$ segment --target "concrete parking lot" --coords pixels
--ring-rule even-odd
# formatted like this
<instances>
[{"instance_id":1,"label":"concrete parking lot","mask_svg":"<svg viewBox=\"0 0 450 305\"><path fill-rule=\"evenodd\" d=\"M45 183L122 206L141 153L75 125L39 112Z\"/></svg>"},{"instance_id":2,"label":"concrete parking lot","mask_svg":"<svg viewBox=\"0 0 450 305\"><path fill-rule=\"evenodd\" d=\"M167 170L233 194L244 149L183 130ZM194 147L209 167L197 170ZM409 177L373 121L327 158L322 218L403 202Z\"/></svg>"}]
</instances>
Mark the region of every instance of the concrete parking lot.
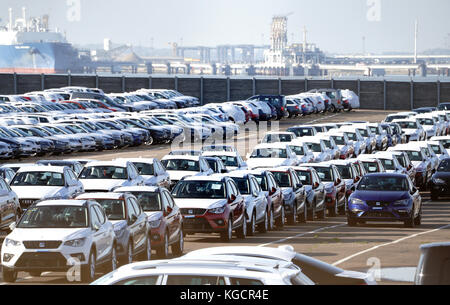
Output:
<instances>
[{"instance_id":1,"label":"concrete parking lot","mask_svg":"<svg viewBox=\"0 0 450 305\"><path fill-rule=\"evenodd\" d=\"M413 284L399 276L405 274L410 274L419 261L421 244L433 242L448 241L450 234L450 199L431 201L428 193L422 193L423 209L422 225L414 228L405 228L403 223L370 223L353 227L348 227L345 216L328 217L324 220L309 221L305 224L285 226L283 230L269 232L265 234L257 234L244 240L234 238L231 243L225 244L215 234L198 234L186 236L185 252L207 247L230 245L268 246L273 247L287 244L292 245L297 251L335 265L348 270L364 271L375 270L375 275L381 275L379 284ZM310 117L288 119L281 121L279 126L282 131L296 124L303 124L313 122L336 122L360 120L375 122L380 122L389 112L361 110L356 112L308 116ZM70 157L90 158L98 160L108 160L121 157L152 157L161 158L171 150L169 145L148 147L144 146L116 151L88 153L81 153ZM41 277L32 277L27 273L19 273L17 284L74 284L67 281L64 273L46 273ZM247 140L259 136L253 132L245 133L243 129L234 144L239 145ZM49 157L60 160L68 156ZM389 276L392 267L395 276ZM35 160L31 158L22 162L30 162Z\"/></svg>"}]
</instances>

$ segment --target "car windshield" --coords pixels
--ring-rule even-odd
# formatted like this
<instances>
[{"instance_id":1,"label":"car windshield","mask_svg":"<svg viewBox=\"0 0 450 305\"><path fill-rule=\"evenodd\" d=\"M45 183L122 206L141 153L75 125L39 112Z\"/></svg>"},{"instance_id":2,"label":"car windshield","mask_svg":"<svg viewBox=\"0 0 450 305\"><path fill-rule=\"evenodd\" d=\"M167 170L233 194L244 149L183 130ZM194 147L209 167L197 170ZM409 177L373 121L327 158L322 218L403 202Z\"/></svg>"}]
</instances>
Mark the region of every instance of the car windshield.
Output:
<instances>
[{"instance_id":1,"label":"car windshield","mask_svg":"<svg viewBox=\"0 0 450 305\"><path fill-rule=\"evenodd\" d=\"M347 132L346 134L349 139L349 140L353 141L357 141L357 138L356 133Z\"/></svg>"},{"instance_id":2,"label":"car windshield","mask_svg":"<svg viewBox=\"0 0 450 305\"><path fill-rule=\"evenodd\" d=\"M369 137L369 135L367 129L358 129L358 130L363 137Z\"/></svg>"},{"instance_id":3,"label":"car windshield","mask_svg":"<svg viewBox=\"0 0 450 305\"><path fill-rule=\"evenodd\" d=\"M398 124L400 125L402 129L417 129L417 124L414 122L399 122Z\"/></svg>"},{"instance_id":4,"label":"car windshield","mask_svg":"<svg viewBox=\"0 0 450 305\"><path fill-rule=\"evenodd\" d=\"M86 228L89 224L87 214L87 207L71 206L39 206L37 207L31 207L25 212L17 226L17 228Z\"/></svg>"},{"instance_id":5,"label":"car windshield","mask_svg":"<svg viewBox=\"0 0 450 305\"><path fill-rule=\"evenodd\" d=\"M236 167L238 167L238 164L237 157L220 155L215 157L219 157L217 158L221 159L225 166Z\"/></svg>"},{"instance_id":6,"label":"car windshield","mask_svg":"<svg viewBox=\"0 0 450 305\"><path fill-rule=\"evenodd\" d=\"M301 156L305 154L304 150L302 146L295 145L291 145L289 146L293 152L297 155Z\"/></svg>"},{"instance_id":7,"label":"car windshield","mask_svg":"<svg viewBox=\"0 0 450 305\"><path fill-rule=\"evenodd\" d=\"M446 149L450 149L450 139L445 139L447 140L440 140L440 141L444 147Z\"/></svg>"},{"instance_id":8,"label":"car windshield","mask_svg":"<svg viewBox=\"0 0 450 305\"><path fill-rule=\"evenodd\" d=\"M254 150L250 157L251 158L287 158L287 153L286 149L274 148L265 148L263 149L258 149Z\"/></svg>"},{"instance_id":9,"label":"car windshield","mask_svg":"<svg viewBox=\"0 0 450 305\"><path fill-rule=\"evenodd\" d=\"M288 129L289 132L293 132L297 137L309 136L313 136L313 129L311 128L292 128Z\"/></svg>"},{"instance_id":10,"label":"car windshield","mask_svg":"<svg viewBox=\"0 0 450 305\"><path fill-rule=\"evenodd\" d=\"M389 159L380 159L380 161L381 161L383 165L386 170L396 170L394 161Z\"/></svg>"},{"instance_id":11,"label":"car windshield","mask_svg":"<svg viewBox=\"0 0 450 305\"><path fill-rule=\"evenodd\" d=\"M435 154L442 154L443 152L441 150L440 145L434 144L430 144L431 147Z\"/></svg>"},{"instance_id":12,"label":"car windshield","mask_svg":"<svg viewBox=\"0 0 450 305\"><path fill-rule=\"evenodd\" d=\"M394 155L402 167L406 168L408 167L406 158L402 155Z\"/></svg>"},{"instance_id":13,"label":"car windshield","mask_svg":"<svg viewBox=\"0 0 450 305\"><path fill-rule=\"evenodd\" d=\"M218 152L222 151L226 151L230 152L234 150L233 149L231 146L206 146L202 148L202 151L214 151Z\"/></svg>"},{"instance_id":14,"label":"car windshield","mask_svg":"<svg viewBox=\"0 0 450 305\"><path fill-rule=\"evenodd\" d=\"M409 190L409 185L407 179L404 177L394 177L372 176L364 176L358 186L357 190L368 191L402 191L404 192Z\"/></svg>"},{"instance_id":15,"label":"car windshield","mask_svg":"<svg viewBox=\"0 0 450 305\"><path fill-rule=\"evenodd\" d=\"M117 179L124 180L128 179L127 171L125 167L107 166L90 166L84 168L79 177L81 179Z\"/></svg>"},{"instance_id":16,"label":"car windshield","mask_svg":"<svg viewBox=\"0 0 450 305\"><path fill-rule=\"evenodd\" d=\"M199 161L182 159L172 159L168 160L163 160L162 163L167 170L180 171L192 171L199 172L200 168Z\"/></svg>"},{"instance_id":17,"label":"car windshield","mask_svg":"<svg viewBox=\"0 0 450 305\"><path fill-rule=\"evenodd\" d=\"M344 137L342 136L334 136L332 137L337 145L345 145L347 144Z\"/></svg>"},{"instance_id":18,"label":"car windshield","mask_svg":"<svg viewBox=\"0 0 450 305\"><path fill-rule=\"evenodd\" d=\"M375 161L362 161L363 165L367 173L375 173L379 172L378 163Z\"/></svg>"},{"instance_id":19,"label":"car windshield","mask_svg":"<svg viewBox=\"0 0 450 305\"><path fill-rule=\"evenodd\" d=\"M60 186L62 187L66 185L64 180L63 173L51 172L46 172L42 171L42 172L35 171L33 172L21 172L16 175L11 183L11 186Z\"/></svg>"},{"instance_id":20,"label":"car windshield","mask_svg":"<svg viewBox=\"0 0 450 305\"><path fill-rule=\"evenodd\" d=\"M122 220L126 219L124 202L123 200L103 199L95 199L95 201L99 203L103 208L109 220Z\"/></svg>"},{"instance_id":21,"label":"car windshield","mask_svg":"<svg viewBox=\"0 0 450 305\"><path fill-rule=\"evenodd\" d=\"M353 179L352 174L351 168L350 165L336 165L337 168L340 174L343 179Z\"/></svg>"},{"instance_id":22,"label":"car windshield","mask_svg":"<svg viewBox=\"0 0 450 305\"><path fill-rule=\"evenodd\" d=\"M288 142L292 141L292 135L286 134L270 134L265 136L265 142L267 143L284 142Z\"/></svg>"},{"instance_id":23,"label":"car windshield","mask_svg":"<svg viewBox=\"0 0 450 305\"><path fill-rule=\"evenodd\" d=\"M283 172L272 172L274 176L276 181L279 185L281 187L290 187L292 186L291 182L291 178L289 173Z\"/></svg>"},{"instance_id":24,"label":"car windshield","mask_svg":"<svg viewBox=\"0 0 450 305\"><path fill-rule=\"evenodd\" d=\"M440 163L438 167L438 171L443 172L450 172L450 159L446 159L444 160Z\"/></svg>"},{"instance_id":25,"label":"car windshield","mask_svg":"<svg viewBox=\"0 0 450 305\"><path fill-rule=\"evenodd\" d=\"M406 153L407 153L410 160L413 161L423 161L423 159L421 153L417 151L406 151Z\"/></svg>"},{"instance_id":26,"label":"car windshield","mask_svg":"<svg viewBox=\"0 0 450 305\"><path fill-rule=\"evenodd\" d=\"M322 148L320 144L321 143L306 143L306 144L311 151L314 152L322 152Z\"/></svg>"},{"instance_id":27,"label":"car windshield","mask_svg":"<svg viewBox=\"0 0 450 305\"><path fill-rule=\"evenodd\" d=\"M307 171L299 170L300 171L296 171L296 172L302 183L302 184L306 185L310 185L312 184L311 173Z\"/></svg>"},{"instance_id":28,"label":"car windshield","mask_svg":"<svg viewBox=\"0 0 450 305\"><path fill-rule=\"evenodd\" d=\"M267 178L263 175L254 175L258 183L261 187L262 190L264 191L268 191L267 182Z\"/></svg>"},{"instance_id":29,"label":"car windshield","mask_svg":"<svg viewBox=\"0 0 450 305\"><path fill-rule=\"evenodd\" d=\"M223 182L215 181L180 181L176 186L172 193L175 198L190 198L213 199L221 199L226 198L225 184Z\"/></svg>"},{"instance_id":30,"label":"car windshield","mask_svg":"<svg viewBox=\"0 0 450 305\"><path fill-rule=\"evenodd\" d=\"M206 159L207 162L210 168L216 173L220 172L219 171L218 166L218 162L216 160L212 159L208 159L210 158Z\"/></svg>"},{"instance_id":31,"label":"car windshield","mask_svg":"<svg viewBox=\"0 0 450 305\"><path fill-rule=\"evenodd\" d=\"M423 125L429 125L433 126L435 124L433 120L431 119L420 118L418 119L420 124Z\"/></svg>"},{"instance_id":32,"label":"car windshield","mask_svg":"<svg viewBox=\"0 0 450 305\"><path fill-rule=\"evenodd\" d=\"M144 211L147 212L162 211L161 201L160 196L158 192L129 192L132 194L137 198L138 202L141 206Z\"/></svg>"},{"instance_id":33,"label":"car windshield","mask_svg":"<svg viewBox=\"0 0 450 305\"><path fill-rule=\"evenodd\" d=\"M239 178L233 177L232 179L235 181L241 194L244 195L249 195L250 193L250 189L249 182L247 178Z\"/></svg>"},{"instance_id":34,"label":"car windshield","mask_svg":"<svg viewBox=\"0 0 450 305\"><path fill-rule=\"evenodd\" d=\"M138 162L133 162L133 163L136 167L140 175L154 175L154 168L153 164Z\"/></svg>"},{"instance_id":35,"label":"car windshield","mask_svg":"<svg viewBox=\"0 0 450 305\"><path fill-rule=\"evenodd\" d=\"M334 181L332 172L331 168L321 167L315 167L315 171L316 170L318 175L322 182L323 181L328 182L332 182Z\"/></svg>"}]
</instances>

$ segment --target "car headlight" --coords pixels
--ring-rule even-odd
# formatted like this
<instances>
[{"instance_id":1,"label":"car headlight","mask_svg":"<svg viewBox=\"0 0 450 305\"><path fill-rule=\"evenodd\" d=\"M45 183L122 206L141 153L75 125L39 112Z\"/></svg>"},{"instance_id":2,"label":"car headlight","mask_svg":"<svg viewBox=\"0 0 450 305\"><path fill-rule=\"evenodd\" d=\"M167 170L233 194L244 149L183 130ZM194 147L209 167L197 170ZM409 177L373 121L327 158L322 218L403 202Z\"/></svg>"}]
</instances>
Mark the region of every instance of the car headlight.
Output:
<instances>
[{"instance_id":1,"label":"car headlight","mask_svg":"<svg viewBox=\"0 0 450 305\"><path fill-rule=\"evenodd\" d=\"M354 199L351 199L349 203L352 205L363 205L366 203L362 200L357 198L352 198Z\"/></svg>"},{"instance_id":2,"label":"car headlight","mask_svg":"<svg viewBox=\"0 0 450 305\"><path fill-rule=\"evenodd\" d=\"M114 231L116 234L117 236L117 233L121 233L125 228L126 227L126 223L124 222L119 222L121 223L116 223L118 224L114 225Z\"/></svg>"},{"instance_id":3,"label":"car headlight","mask_svg":"<svg viewBox=\"0 0 450 305\"><path fill-rule=\"evenodd\" d=\"M223 205L225 206L209 209L208 212L214 214L221 214L225 211L226 205Z\"/></svg>"},{"instance_id":4,"label":"car headlight","mask_svg":"<svg viewBox=\"0 0 450 305\"><path fill-rule=\"evenodd\" d=\"M162 221L161 217L160 219L153 220L149 221L149 224L150 228L155 229L153 228L158 228L160 225Z\"/></svg>"},{"instance_id":5,"label":"car headlight","mask_svg":"<svg viewBox=\"0 0 450 305\"><path fill-rule=\"evenodd\" d=\"M326 187L325 190L327 193L332 193L333 191L333 187Z\"/></svg>"},{"instance_id":6,"label":"car headlight","mask_svg":"<svg viewBox=\"0 0 450 305\"><path fill-rule=\"evenodd\" d=\"M409 203L409 199L405 199L403 200L399 200L394 202L394 206L407 206Z\"/></svg>"},{"instance_id":7,"label":"car headlight","mask_svg":"<svg viewBox=\"0 0 450 305\"><path fill-rule=\"evenodd\" d=\"M437 178L433 178L433 183L436 184L446 184L446 183L443 179Z\"/></svg>"},{"instance_id":8,"label":"car headlight","mask_svg":"<svg viewBox=\"0 0 450 305\"><path fill-rule=\"evenodd\" d=\"M9 247L9 246L13 247L17 247L22 245L23 244L19 241L17 241L7 238L5 240L5 247Z\"/></svg>"},{"instance_id":9,"label":"car headlight","mask_svg":"<svg viewBox=\"0 0 450 305\"><path fill-rule=\"evenodd\" d=\"M81 238L77 239L71 240L65 242L64 244L65 246L76 247L82 247L84 244L86 240L86 238Z\"/></svg>"}]
</instances>

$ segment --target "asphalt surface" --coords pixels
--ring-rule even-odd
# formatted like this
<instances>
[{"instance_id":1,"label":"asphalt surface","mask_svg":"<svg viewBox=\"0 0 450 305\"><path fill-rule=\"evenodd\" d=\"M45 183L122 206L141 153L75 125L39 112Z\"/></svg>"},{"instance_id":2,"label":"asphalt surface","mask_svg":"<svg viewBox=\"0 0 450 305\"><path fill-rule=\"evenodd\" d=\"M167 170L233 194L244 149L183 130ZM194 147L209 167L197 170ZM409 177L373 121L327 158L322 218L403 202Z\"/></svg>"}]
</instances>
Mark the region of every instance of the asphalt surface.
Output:
<instances>
[{"instance_id":1,"label":"asphalt surface","mask_svg":"<svg viewBox=\"0 0 450 305\"><path fill-rule=\"evenodd\" d=\"M297 251L335 265L344 269L367 272L371 271L379 280L378 284L411 284L411 275L418 263L420 255L419 245L426 243L448 241L450 234L450 198L437 201L431 201L428 193L422 193L423 210L422 225L414 228L405 228L403 223L369 223L352 227L347 226L345 216L328 217L324 220L309 221L305 224L287 225L280 231L272 231L265 234L257 234L244 240L234 238L230 244L221 242L218 234L203 234L187 235L185 242L185 252L202 248L228 245L262 246L276 247L280 245L292 245ZM322 115L322 114L284 120L279 123L279 129L284 130L289 127L297 124L337 122L359 120L379 122L390 112L361 110L356 112ZM121 157L152 157L161 158L172 149L169 145L132 148L111 152L82 153L63 157L50 157L51 159L74 158L90 158L98 160L108 160ZM45 273L40 277L32 277L28 273L20 272L16 284L22 285L33 284L76 284L67 281L65 273ZM259 134L254 131L246 132L243 127L235 143L245 160L245 154L262 138L265 131ZM22 162L31 162L35 159L29 158ZM5 284L2 280L0 273L0 284ZM277 127L275 122L272 127Z\"/></svg>"}]
</instances>

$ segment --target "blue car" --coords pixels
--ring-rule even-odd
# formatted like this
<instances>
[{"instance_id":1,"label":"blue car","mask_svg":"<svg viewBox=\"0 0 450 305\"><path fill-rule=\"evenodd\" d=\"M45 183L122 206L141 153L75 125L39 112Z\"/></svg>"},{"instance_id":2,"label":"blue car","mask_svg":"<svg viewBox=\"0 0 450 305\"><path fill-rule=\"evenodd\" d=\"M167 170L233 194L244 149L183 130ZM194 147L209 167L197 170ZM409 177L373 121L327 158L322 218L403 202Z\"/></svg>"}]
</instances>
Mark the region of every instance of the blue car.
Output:
<instances>
[{"instance_id":1,"label":"blue car","mask_svg":"<svg viewBox=\"0 0 450 305\"><path fill-rule=\"evenodd\" d=\"M347 212L347 222L349 226L354 226L358 223L364 223L367 221L403 221L406 227L413 227L421 224L422 212L422 200L418 190L413 184L408 176L401 174L378 173L365 175L361 180L353 194L349 198Z\"/></svg>"}]
</instances>

